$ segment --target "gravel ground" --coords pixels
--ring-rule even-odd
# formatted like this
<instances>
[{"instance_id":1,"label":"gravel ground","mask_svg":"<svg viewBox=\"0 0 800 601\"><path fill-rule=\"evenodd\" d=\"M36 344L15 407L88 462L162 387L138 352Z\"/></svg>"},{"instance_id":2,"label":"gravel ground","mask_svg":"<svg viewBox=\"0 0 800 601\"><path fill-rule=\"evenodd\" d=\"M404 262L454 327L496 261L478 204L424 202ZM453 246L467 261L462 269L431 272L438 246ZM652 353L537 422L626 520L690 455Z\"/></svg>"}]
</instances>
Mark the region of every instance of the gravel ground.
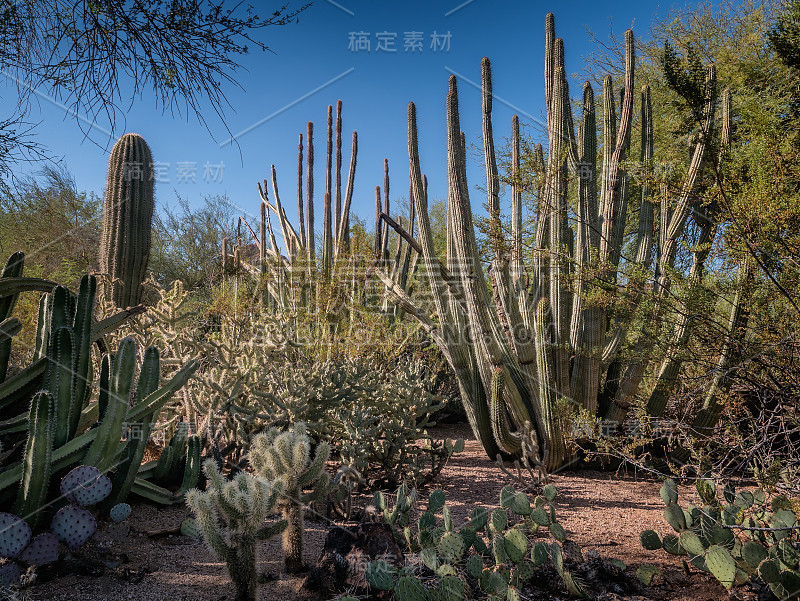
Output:
<instances>
[{"instance_id":1,"label":"gravel ground","mask_svg":"<svg viewBox=\"0 0 800 601\"><path fill-rule=\"evenodd\" d=\"M148 532L176 528L189 513L185 507L160 508L144 504L134 505L129 531L108 524L92 543L95 550L111 549L126 561L98 576L70 574L35 584L22 591L20 597L32 601L124 601L231 601L234 596L224 565L199 542L177 535L149 536ZM569 537L586 550L595 548L603 558L619 558L628 564L631 574L640 563L656 564L662 571L645 596L629 597L628 601L639 599L690 601L711 601L726 597L726 591L711 578L695 572L688 576L683 570L679 560L661 551L646 551L639 545L639 533L648 527L667 534L658 482L617 474L585 471L559 474L551 478L559 491L556 507L559 521L566 529ZM501 488L510 481L488 460L465 424L438 428L434 434L443 437L464 437L466 442L465 452L455 456L441 474L435 486L445 491L456 523L463 521L475 505L496 506ZM282 558L279 537L261 544L258 570L277 577L259 586L260 601L318 599L316 595L302 590L303 578L281 576ZM310 515L306 522L306 560L313 563L320 552L329 524Z\"/></svg>"}]
</instances>

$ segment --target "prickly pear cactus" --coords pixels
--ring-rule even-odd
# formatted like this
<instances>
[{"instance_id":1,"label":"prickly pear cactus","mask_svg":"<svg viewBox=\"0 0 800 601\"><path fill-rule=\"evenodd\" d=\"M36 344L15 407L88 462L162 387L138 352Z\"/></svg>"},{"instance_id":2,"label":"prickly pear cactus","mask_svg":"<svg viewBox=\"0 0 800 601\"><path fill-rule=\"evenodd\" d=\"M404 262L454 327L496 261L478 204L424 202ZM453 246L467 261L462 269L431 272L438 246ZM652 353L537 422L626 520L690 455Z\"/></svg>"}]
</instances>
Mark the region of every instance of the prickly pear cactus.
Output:
<instances>
[{"instance_id":1,"label":"prickly pear cactus","mask_svg":"<svg viewBox=\"0 0 800 601\"><path fill-rule=\"evenodd\" d=\"M5 588L9 588L14 585L19 581L21 573L20 566L15 563L7 563L3 564L0 564L0 592Z\"/></svg>"},{"instance_id":2,"label":"prickly pear cactus","mask_svg":"<svg viewBox=\"0 0 800 601\"><path fill-rule=\"evenodd\" d=\"M97 467L85 465L76 467L62 478L60 489L63 496L72 502L83 507L88 507L98 503L110 495L112 488L111 480L101 472Z\"/></svg>"},{"instance_id":3,"label":"prickly pear cactus","mask_svg":"<svg viewBox=\"0 0 800 601\"><path fill-rule=\"evenodd\" d=\"M30 526L21 518L15 515L8 513L0 513L0 557L9 558L16 558L30 542L32 534Z\"/></svg>"},{"instance_id":4,"label":"prickly pear cactus","mask_svg":"<svg viewBox=\"0 0 800 601\"><path fill-rule=\"evenodd\" d=\"M434 599L438 601L460 601L470 596L464 585L471 579L490 600L520 599L520 587L534 578L538 567L551 560L569 594L578 597L588 596L582 585L565 564L562 546L578 547L566 538L566 532L557 522L553 503L557 495L555 486L545 487L544 494L533 499L507 486L500 494L500 508L490 512L482 507L473 508L467 525L456 528L443 491L435 490L428 497L427 510L419 514L416 534L402 517L410 514L417 492L399 488L394 506L390 509L383 493L375 494L375 504L387 523L396 530L396 539L405 544L409 552L418 554L423 565L436 574L436 582L422 581L403 571L385 569L382 562L372 562L367 569L367 579L372 587L379 590L392 590L396 599ZM555 541L550 544L539 541L533 542L533 535L548 534Z\"/></svg>"},{"instance_id":5,"label":"prickly pear cactus","mask_svg":"<svg viewBox=\"0 0 800 601\"><path fill-rule=\"evenodd\" d=\"M85 509L74 505L69 505L60 509L55 515L51 523L51 531L73 551L79 548L88 541L97 529L96 521L92 513Z\"/></svg>"},{"instance_id":6,"label":"prickly pear cactus","mask_svg":"<svg viewBox=\"0 0 800 601\"><path fill-rule=\"evenodd\" d=\"M193 538L199 539L203 537L202 531L199 524L195 518L187 518L181 523L180 530L181 535Z\"/></svg>"},{"instance_id":7,"label":"prickly pear cactus","mask_svg":"<svg viewBox=\"0 0 800 601\"><path fill-rule=\"evenodd\" d=\"M43 565L54 562L58 559L58 551L59 541L57 536L49 531L36 536L22 552L19 557L20 560L28 564L35 565Z\"/></svg>"},{"instance_id":8,"label":"prickly pear cactus","mask_svg":"<svg viewBox=\"0 0 800 601\"><path fill-rule=\"evenodd\" d=\"M781 495L774 496L767 504L767 496L762 489L736 491L730 483L723 487L721 499L716 482L709 479L699 479L696 484L697 493L704 505L700 507L689 505L684 508L679 503L678 488L674 481L667 479L661 489L661 496L666 505L664 518L677 534L661 537L653 530L643 531L640 536L641 545L649 551L662 548L670 554L688 557L688 562L700 570L710 573L728 589L743 584L753 577L759 577L781 601L800 599L800 556L796 515L791 509L790 501Z\"/></svg>"},{"instance_id":9,"label":"prickly pear cactus","mask_svg":"<svg viewBox=\"0 0 800 601\"><path fill-rule=\"evenodd\" d=\"M126 503L119 503L110 508L109 515L114 523L119 523L127 519L130 515L132 510L130 505Z\"/></svg>"}]
</instances>

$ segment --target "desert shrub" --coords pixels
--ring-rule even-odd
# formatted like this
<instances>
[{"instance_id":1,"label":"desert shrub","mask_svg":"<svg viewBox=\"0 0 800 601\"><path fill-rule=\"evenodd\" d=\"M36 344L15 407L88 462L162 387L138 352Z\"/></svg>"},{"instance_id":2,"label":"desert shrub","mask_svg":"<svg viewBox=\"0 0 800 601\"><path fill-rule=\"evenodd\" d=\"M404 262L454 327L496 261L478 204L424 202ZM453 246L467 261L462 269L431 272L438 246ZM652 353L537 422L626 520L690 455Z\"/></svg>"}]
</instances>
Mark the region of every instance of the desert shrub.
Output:
<instances>
[{"instance_id":1,"label":"desert shrub","mask_svg":"<svg viewBox=\"0 0 800 601\"><path fill-rule=\"evenodd\" d=\"M444 407L445 398L453 399L440 369L431 369L426 359L433 352L412 335L403 343L375 355L367 351L373 340L344 353L346 342L333 341L334 347L305 343L311 336L311 324L266 311L249 301L244 289L240 295L220 290L212 292L213 303L199 302L178 282L168 291L151 284L160 297L128 330L145 344L158 346L166 363L180 363L185 356L198 357L202 367L188 385L184 394L170 405L160 426L167 441L179 422L187 421L191 432L203 435L207 443L234 462L242 458L255 435L272 427L284 428L303 421L315 440L330 443L334 454L346 466L357 471L364 482L394 486L404 478L420 485L436 476L458 445L434 441L426 431L436 423L432 416ZM448 398L436 392L448 392Z\"/></svg>"}]
</instances>

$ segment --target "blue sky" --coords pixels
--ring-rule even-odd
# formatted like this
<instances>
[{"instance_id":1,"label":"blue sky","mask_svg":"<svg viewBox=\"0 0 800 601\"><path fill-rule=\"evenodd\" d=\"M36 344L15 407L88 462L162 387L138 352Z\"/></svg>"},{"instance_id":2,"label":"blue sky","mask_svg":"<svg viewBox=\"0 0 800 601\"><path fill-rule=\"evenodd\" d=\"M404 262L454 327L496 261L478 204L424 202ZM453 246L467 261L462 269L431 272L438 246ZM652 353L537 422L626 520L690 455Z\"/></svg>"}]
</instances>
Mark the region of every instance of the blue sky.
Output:
<instances>
[{"instance_id":1,"label":"blue sky","mask_svg":"<svg viewBox=\"0 0 800 601\"><path fill-rule=\"evenodd\" d=\"M407 102L416 102L422 167L429 180L431 198L446 197L445 100L450 72L459 75L461 122L469 144L480 142L480 92L467 81L480 82L480 61L484 55L492 59L494 90L494 125L497 144L510 133L511 116L517 112L524 124L540 118L543 110L543 50L545 13L555 12L557 36L565 38L567 73L578 73L583 67L582 57L593 50L586 28L603 38L632 26L639 35L645 35L655 14L664 15L673 4L641 1L548 3L513 0L502 2L453 0L394 2L370 0L316 0L296 24L266 29L263 34L275 54L258 52L244 56L237 78L243 89L223 88L231 105L226 112L227 123L239 144L224 143L231 137L210 109L206 111L211 133L193 116L162 114L152 94L136 98L111 137L109 124L100 121L88 131L94 143L84 138L76 119L48 99L43 89L29 119L37 123L38 140L74 174L79 190L103 193L108 153L116 137L130 130L140 133L148 141L161 172L156 188L158 206L174 205L176 192L197 205L205 195L226 194L243 215L258 214L257 181L269 177L269 165L276 164L281 197L293 222L295 217L297 139L310 119L315 123L317 222L319 231L324 187L326 106L343 100L343 172L346 179L352 130L359 130L359 153L353 209L371 224L375 185L382 185L384 156L390 160L392 202L408 193L408 163L406 133ZM482 166L474 159L469 172L471 188L483 184ZM476 190L471 197L476 209L485 201ZM572 95L579 94L579 81L573 82ZM351 40L361 40L361 49L351 46ZM13 87L8 85L4 95L13 95Z\"/></svg>"}]
</instances>

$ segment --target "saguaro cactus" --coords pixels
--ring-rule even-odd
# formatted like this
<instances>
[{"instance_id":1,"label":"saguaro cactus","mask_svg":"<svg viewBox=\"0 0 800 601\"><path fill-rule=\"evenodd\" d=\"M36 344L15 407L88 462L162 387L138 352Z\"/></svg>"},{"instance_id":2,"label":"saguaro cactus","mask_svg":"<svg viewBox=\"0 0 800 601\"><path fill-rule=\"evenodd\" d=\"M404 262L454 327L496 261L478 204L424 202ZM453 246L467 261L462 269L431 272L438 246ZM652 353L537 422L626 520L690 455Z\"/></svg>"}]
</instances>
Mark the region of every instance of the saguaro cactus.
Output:
<instances>
[{"instance_id":1,"label":"saguaro cactus","mask_svg":"<svg viewBox=\"0 0 800 601\"><path fill-rule=\"evenodd\" d=\"M306 432L306 425L300 422L290 430L283 432L275 428L254 438L249 458L257 474L270 481L283 483L283 493L277 504L288 524L284 533L284 549L287 573L297 573L303 570L303 505L318 499L327 491L329 477L324 467L331 451L328 443L319 443L312 461L311 456L312 442ZM309 488L313 489L307 493L303 491Z\"/></svg>"},{"instance_id":2,"label":"saguaro cactus","mask_svg":"<svg viewBox=\"0 0 800 601\"><path fill-rule=\"evenodd\" d=\"M139 134L129 133L122 136L115 145L110 156L103 210L103 225L100 254L100 270L109 275L113 282L112 300L120 309L140 303L142 282L145 278L150 251L152 219L154 210L154 183L152 154L145 140Z\"/></svg>"}]
</instances>

